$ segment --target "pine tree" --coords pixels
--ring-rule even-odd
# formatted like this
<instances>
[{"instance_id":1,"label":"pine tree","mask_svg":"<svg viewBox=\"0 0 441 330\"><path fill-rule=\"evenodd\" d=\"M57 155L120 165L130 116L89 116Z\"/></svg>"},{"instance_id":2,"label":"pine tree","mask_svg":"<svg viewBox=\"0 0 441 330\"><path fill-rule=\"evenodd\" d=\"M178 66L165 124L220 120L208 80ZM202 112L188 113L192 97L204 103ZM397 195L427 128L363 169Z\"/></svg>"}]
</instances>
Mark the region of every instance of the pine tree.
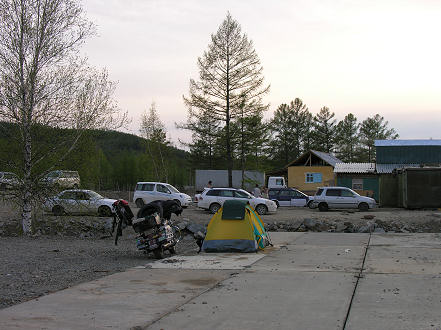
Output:
<instances>
[{"instance_id":1,"label":"pine tree","mask_svg":"<svg viewBox=\"0 0 441 330\"><path fill-rule=\"evenodd\" d=\"M360 140L359 135L359 128L360 124L357 123L357 118L350 112L344 119L337 124L336 129L335 146L336 144L336 154L338 158L345 162L352 162L356 161L356 158L359 147Z\"/></svg>"},{"instance_id":2,"label":"pine tree","mask_svg":"<svg viewBox=\"0 0 441 330\"><path fill-rule=\"evenodd\" d=\"M333 151L335 134L335 125L336 121L334 118L336 113L330 112L329 108L325 106L321 108L319 113L314 116L313 121L313 139L314 137L313 145L314 149L325 152L330 153Z\"/></svg>"},{"instance_id":3,"label":"pine tree","mask_svg":"<svg viewBox=\"0 0 441 330\"><path fill-rule=\"evenodd\" d=\"M216 33L212 35L208 50L198 59L199 75L199 81L191 79L189 96L184 98L185 103L189 109L189 116L198 118L210 116L217 122L222 123L223 128L217 132L224 136L218 136L225 143L223 148L228 168L228 178L229 186L232 186L233 155L235 151L232 144L231 123L237 117L244 102L245 116L251 116L267 109L267 105L263 104L262 98L269 90L269 86L265 87L263 83L262 68L260 61L254 49L252 41L248 40L247 34L242 34L240 24L228 14Z\"/></svg>"},{"instance_id":4,"label":"pine tree","mask_svg":"<svg viewBox=\"0 0 441 330\"><path fill-rule=\"evenodd\" d=\"M383 117L378 114L377 113L374 117L369 117L362 122L360 128L360 134L362 146L365 151L365 155L367 153L366 161L371 162L375 159L375 147L374 149L375 140L380 139L397 139L399 136L393 128L388 128L388 121L385 121Z\"/></svg>"},{"instance_id":5,"label":"pine tree","mask_svg":"<svg viewBox=\"0 0 441 330\"><path fill-rule=\"evenodd\" d=\"M285 165L290 161L298 157L304 149L304 145L310 143L307 139L311 115L307 107L301 99L297 98L288 105L286 104L281 104L275 112L271 125L273 132L273 138L271 143L273 150L281 165Z\"/></svg>"}]
</instances>

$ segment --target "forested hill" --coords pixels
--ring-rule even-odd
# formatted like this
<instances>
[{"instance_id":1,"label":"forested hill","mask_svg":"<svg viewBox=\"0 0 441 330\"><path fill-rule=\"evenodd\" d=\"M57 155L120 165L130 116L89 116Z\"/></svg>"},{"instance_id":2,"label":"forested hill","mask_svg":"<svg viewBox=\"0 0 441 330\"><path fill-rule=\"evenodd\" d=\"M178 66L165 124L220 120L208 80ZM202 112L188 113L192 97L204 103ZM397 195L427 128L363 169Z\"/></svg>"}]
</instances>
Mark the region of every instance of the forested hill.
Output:
<instances>
[{"instance_id":1,"label":"forested hill","mask_svg":"<svg viewBox=\"0 0 441 330\"><path fill-rule=\"evenodd\" d=\"M192 178L189 153L172 146L159 145L149 142L145 139L135 135L114 131L105 131L91 130L84 133L81 137L76 147L62 163L56 165L56 169L75 170L79 171L83 187L100 190L114 189L119 190L132 190L137 181L148 180L157 181L166 181L179 187L191 184ZM0 171L11 171L20 175L21 159L20 147L10 142L14 141L13 136L3 132L14 132L13 126L1 122L0 147L1 157L5 160L13 154L11 161L0 163ZM70 130L51 129L46 127L43 135L39 132L34 139L35 149L49 147L58 136L71 134ZM40 171L53 165L56 157L46 157L37 170Z\"/></svg>"},{"instance_id":2,"label":"forested hill","mask_svg":"<svg viewBox=\"0 0 441 330\"><path fill-rule=\"evenodd\" d=\"M91 150L87 146L89 142L93 145L95 150L91 156L92 160L90 163L92 169L88 174L86 169L79 169L83 174L83 183L87 181L98 189L117 189L122 190L127 189L132 190L136 182L144 180L161 181L167 181L172 184L180 187L191 184L190 153L172 146L167 146L154 144L150 143L145 139L135 135L114 131L90 131L85 136L77 151L81 155L82 149Z\"/></svg>"}]
</instances>

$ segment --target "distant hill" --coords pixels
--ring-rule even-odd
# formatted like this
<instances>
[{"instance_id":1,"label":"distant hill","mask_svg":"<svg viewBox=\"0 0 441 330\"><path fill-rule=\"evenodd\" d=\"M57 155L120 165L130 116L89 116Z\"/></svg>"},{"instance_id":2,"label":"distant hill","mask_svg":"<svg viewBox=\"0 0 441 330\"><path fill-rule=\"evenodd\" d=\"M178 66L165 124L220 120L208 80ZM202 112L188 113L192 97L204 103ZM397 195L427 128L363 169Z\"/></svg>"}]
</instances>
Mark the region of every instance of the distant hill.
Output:
<instances>
[{"instance_id":1,"label":"distant hill","mask_svg":"<svg viewBox=\"0 0 441 330\"><path fill-rule=\"evenodd\" d=\"M133 190L137 181L148 180L157 181L165 181L167 175L169 183L180 187L191 184L192 176L189 153L172 146L161 146L162 162L158 152L153 152L153 160L147 148L147 140L136 135L113 131L90 130L84 133L77 146L62 164L56 166L60 169L78 170L80 174L83 187L100 190L114 189L119 190ZM14 126L6 123L0 123L3 128L0 132L0 150L0 157L13 157L13 162L0 164L0 170L11 171L19 174L18 170L21 158L21 153L19 147L11 143L12 139L6 132L14 131ZM39 133L45 132L38 137L35 145L43 150L49 147L51 139L68 135L71 131L45 127L39 129ZM55 157L47 158L41 168L48 168Z\"/></svg>"}]
</instances>

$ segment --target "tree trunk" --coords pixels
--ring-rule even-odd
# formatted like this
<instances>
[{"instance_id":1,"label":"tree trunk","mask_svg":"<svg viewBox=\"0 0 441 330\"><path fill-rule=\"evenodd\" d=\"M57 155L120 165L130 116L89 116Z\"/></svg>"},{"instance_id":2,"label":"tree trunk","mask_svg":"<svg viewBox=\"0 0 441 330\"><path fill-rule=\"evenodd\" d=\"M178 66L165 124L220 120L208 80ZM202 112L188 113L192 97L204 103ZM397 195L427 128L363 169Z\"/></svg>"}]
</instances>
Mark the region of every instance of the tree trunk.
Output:
<instances>
[{"instance_id":1,"label":"tree trunk","mask_svg":"<svg viewBox=\"0 0 441 330\"><path fill-rule=\"evenodd\" d=\"M153 154L151 149L150 142L147 138L146 140L147 148L152 161L153 165L156 175L156 180L160 181L159 176L159 175L155 160L153 156Z\"/></svg>"},{"instance_id":2,"label":"tree trunk","mask_svg":"<svg viewBox=\"0 0 441 330\"><path fill-rule=\"evenodd\" d=\"M227 65L226 72L227 76L226 93L226 146L228 170L228 186L232 188L232 170L233 168L231 151L230 130L230 92L229 69L229 48L227 48Z\"/></svg>"},{"instance_id":3,"label":"tree trunk","mask_svg":"<svg viewBox=\"0 0 441 330\"><path fill-rule=\"evenodd\" d=\"M228 177L228 186L230 187L234 186L232 184L232 167L233 169L232 162L231 150L230 137L230 122L229 111L227 111L226 130L226 147L227 151ZM229 105L227 105L227 108L229 108ZM227 104L229 103L227 100Z\"/></svg>"},{"instance_id":4,"label":"tree trunk","mask_svg":"<svg viewBox=\"0 0 441 330\"><path fill-rule=\"evenodd\" d=\"M244 127L243 120L244 122L243 113L242 111L241 130L241 163L242 177L241 188L244 189L245 187L245 179L244 175L245 169L245 160L244 140Z\"/></svg>"},{"instance_id":5,"label":"tree trunk","mask_svg":"<svg viewBox=\"0 0 441 330\"><path fill-rule=\"evenodd\" d=\"M24 191L22 199L22 227L24 235L28 235L31 233L32 223L32 195L31 188L32 190L31 174L32 164L31 166L32 156L32 143L30 131L30 124L26 123L25 122L23 131L25 143L24 148L24 187Z\"/></svg>"}]
</instances>

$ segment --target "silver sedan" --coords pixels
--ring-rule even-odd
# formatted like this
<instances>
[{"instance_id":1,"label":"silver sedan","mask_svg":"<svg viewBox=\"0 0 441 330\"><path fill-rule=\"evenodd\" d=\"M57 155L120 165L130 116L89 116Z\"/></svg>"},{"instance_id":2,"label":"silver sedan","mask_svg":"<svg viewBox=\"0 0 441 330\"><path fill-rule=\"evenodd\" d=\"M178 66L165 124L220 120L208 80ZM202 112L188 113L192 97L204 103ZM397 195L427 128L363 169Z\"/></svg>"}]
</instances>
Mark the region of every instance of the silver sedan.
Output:
<instances>
[{"instance_id":1,"label":"silver sedan","mask_svg":"<svg viewBox=\"0 0 441 330\"><path fill-rule=\"evenodd\" d=\"M47 200L44 205L44 209L51 212L56 215L71 214L97 214L100 216L112 216L113 212L112 204L117 200L105 198L96 192L89 190L80 190L77 189L73 190L66 190L61 192L57 195Z\"/></svg>"}]
</instances>

